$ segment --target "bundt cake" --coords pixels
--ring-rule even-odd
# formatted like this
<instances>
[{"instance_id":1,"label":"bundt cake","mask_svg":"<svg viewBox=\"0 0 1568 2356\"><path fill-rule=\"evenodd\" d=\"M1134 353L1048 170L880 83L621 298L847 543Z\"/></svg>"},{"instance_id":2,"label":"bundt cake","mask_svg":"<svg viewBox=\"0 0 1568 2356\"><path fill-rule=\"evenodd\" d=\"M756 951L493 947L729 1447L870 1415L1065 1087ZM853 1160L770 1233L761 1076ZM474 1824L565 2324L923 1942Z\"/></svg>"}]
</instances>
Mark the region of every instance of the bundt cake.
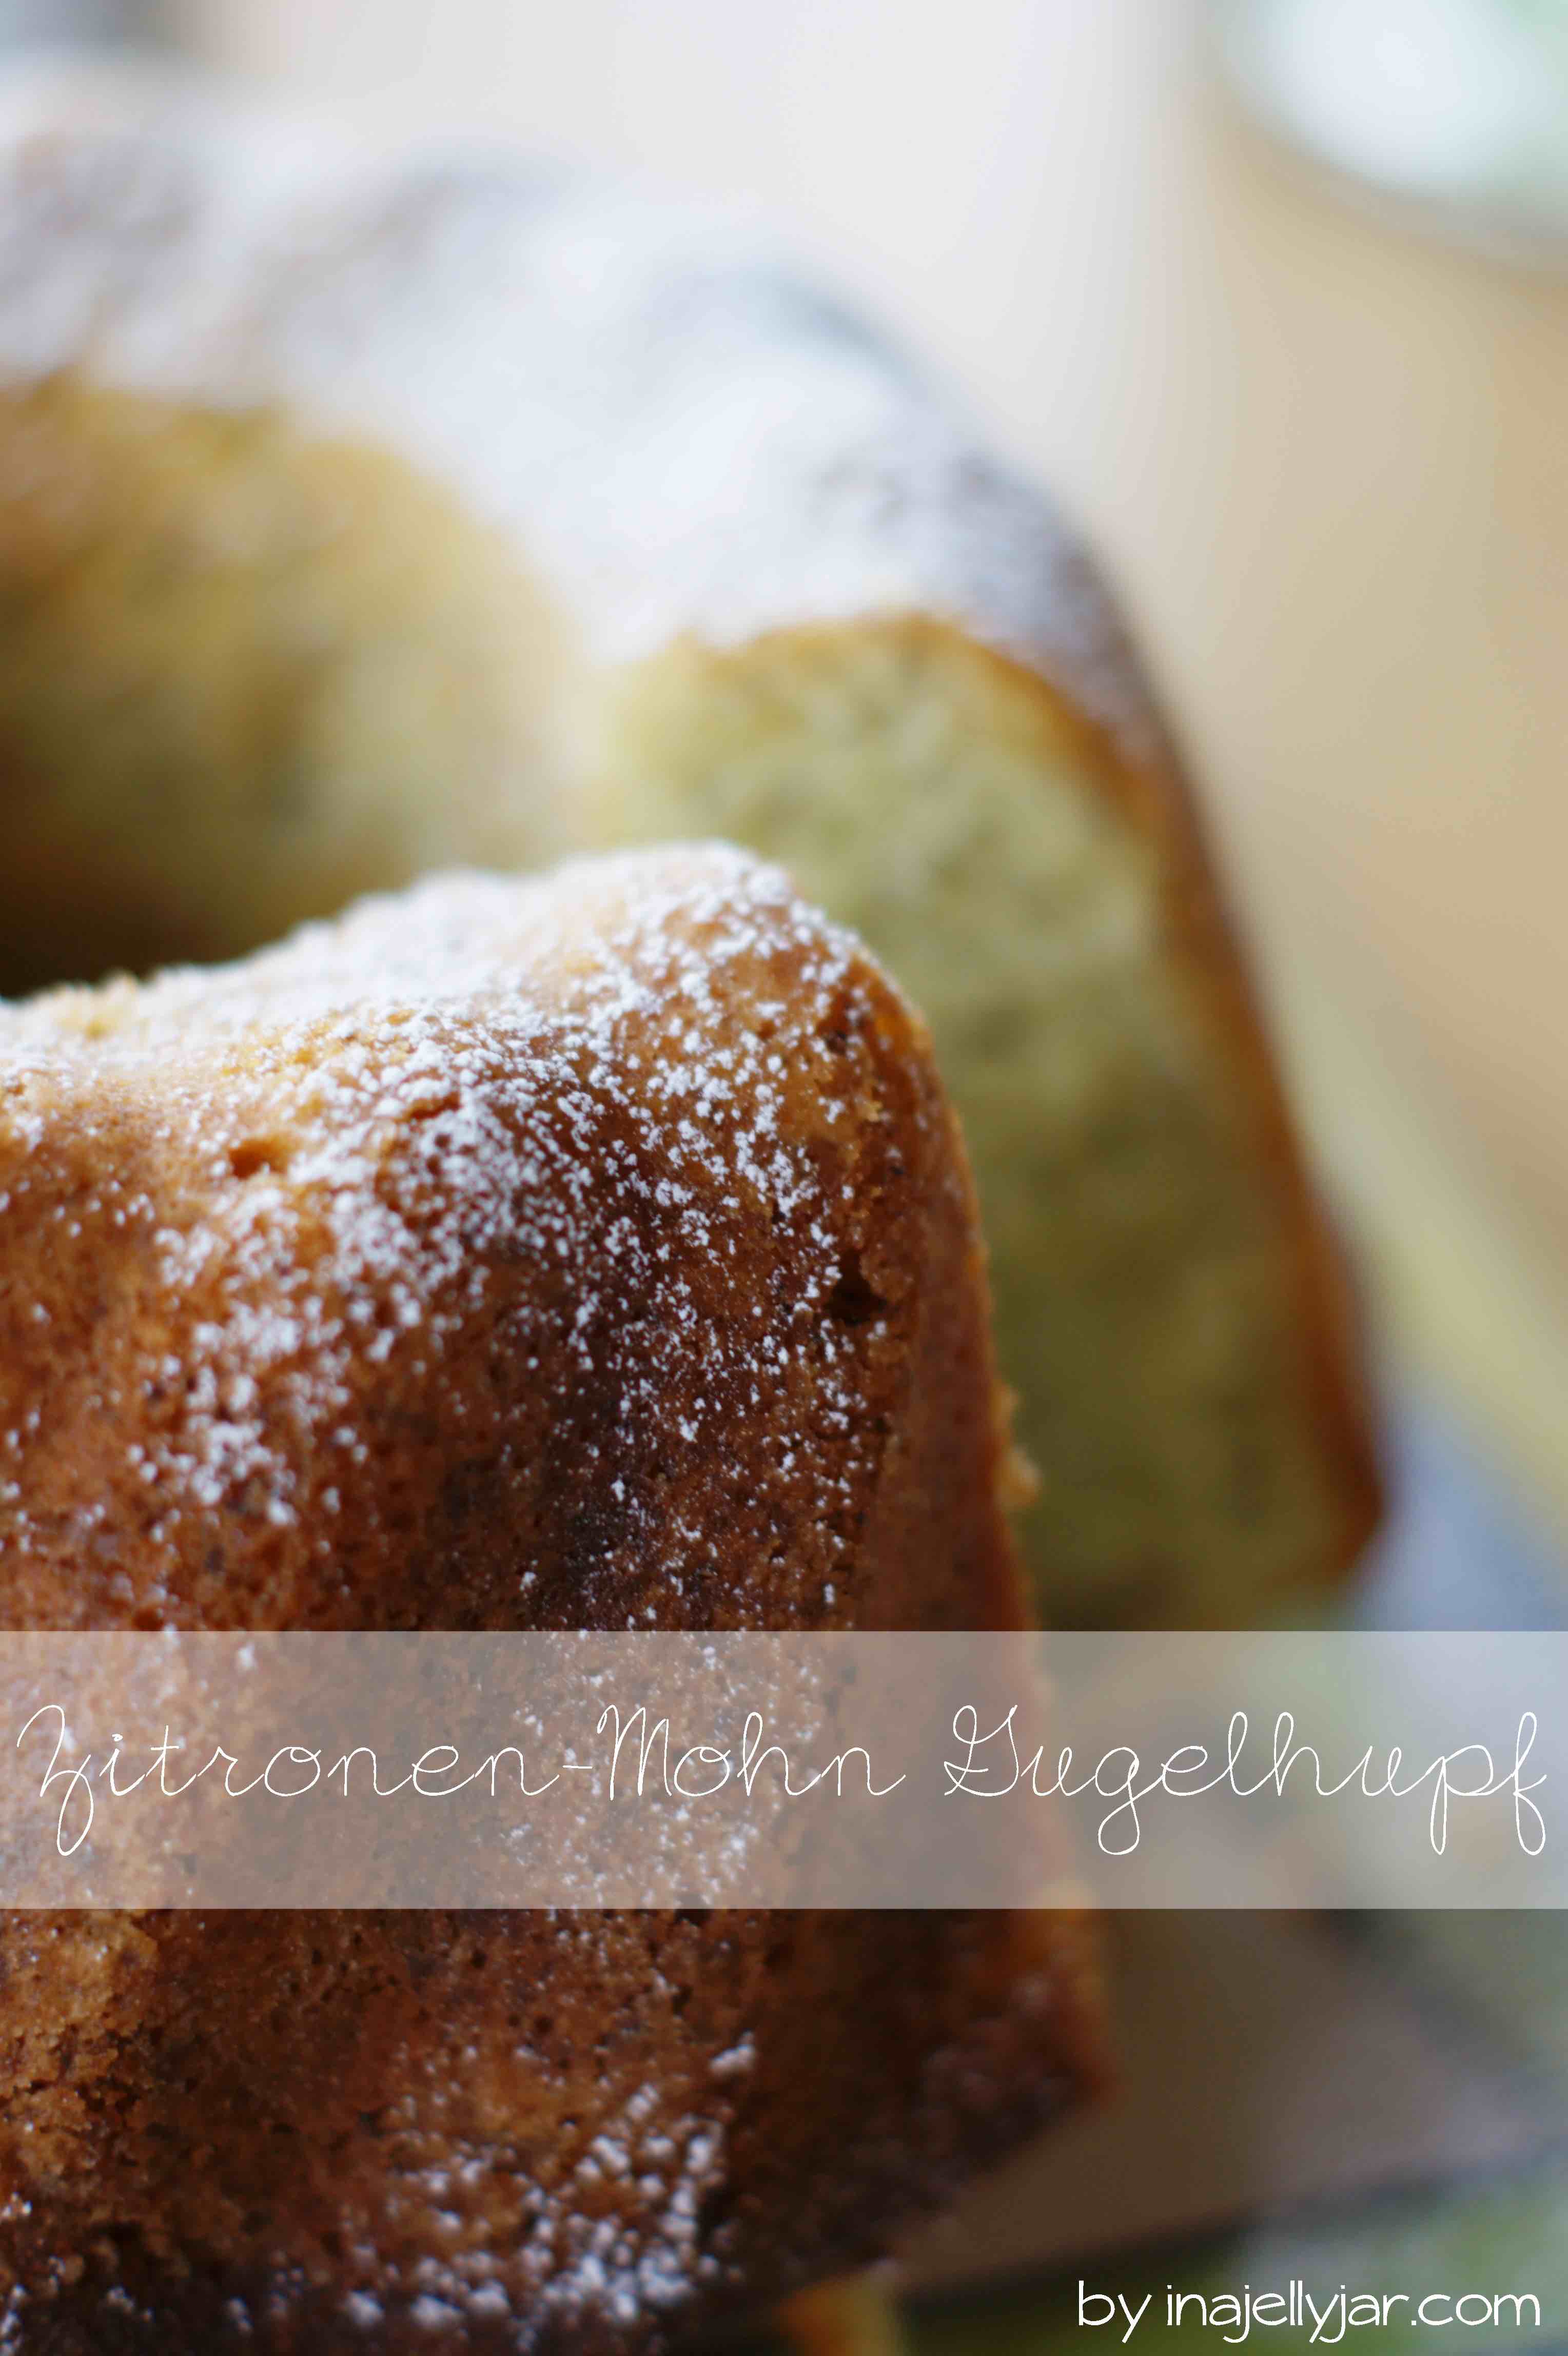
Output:
<instances>
[{"instance_id":1,"label":"bundt cake","mask_svg":"<svg viewBox=\"0 0 1568 2356\"><path fill-rule=\"evenodd\" d=\"M1024 1593L998 1497L1006 1472L972 1189L923 1026L858 946L743 853L701 846L581 863L534 882L457 875L368 904L240 964L54 992L0 1011L0 1622L14 1628L1005 1628L1021 1624ZM1100 2068L1100 2016L1079 1916L677 1913L80 1913L0 1915L0 2343L8 2352L648 2349L879 2253L897 2222L1088 2086Z\"/></svg>"},{"instance_id":2,"label":"bundt cake","mask_svg":"<svg viewBox=\"0 0 1568 2356\"><path fill-rule=\"evenodd\" d=\"M1176 758L1103 591L1040 498L992 461L878 337L779 268L748 231L649 194L521 166L415 164L121 69L28 76L5 100L0 173L0 989L248 950L302 920L448 862L516 868L620 842L724 834L783 861L807 893L861 932L924 1009L968 1134L993 1258L1000 1358L1039 1478L1027 1546L1049 1612L1065 1620L1248 1622L1266 1598L1346 1564L1375 1515L1376 1480L1338 1264L1312 1197ZM293 1526L280 1526L262 1585L292 1595ZM380 1605L435 1575L414 1546Z\"/></svg>"}]
</instances>

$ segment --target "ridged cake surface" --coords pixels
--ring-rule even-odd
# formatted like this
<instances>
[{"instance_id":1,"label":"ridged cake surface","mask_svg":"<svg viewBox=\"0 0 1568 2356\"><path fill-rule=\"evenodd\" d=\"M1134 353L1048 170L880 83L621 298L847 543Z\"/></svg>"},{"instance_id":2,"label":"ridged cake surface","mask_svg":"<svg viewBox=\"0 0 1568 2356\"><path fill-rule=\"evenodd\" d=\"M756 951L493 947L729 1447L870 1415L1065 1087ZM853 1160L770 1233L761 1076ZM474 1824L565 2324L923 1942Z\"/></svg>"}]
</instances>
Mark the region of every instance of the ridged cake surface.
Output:
<instances>
[{"instance_id":1,"label":"ridged cake surface","mask_svg":"<svg viewBox=\"0 0 1568 2356\"><path fill-rule=\"evenodd\" d=\"M779 874L728 849L694 849L577 865L534 883L459 874L360 908L242 964L41 997L0 1013L0 1616L11 1627L761 1628L1011 1626L1021 1616L972 1186L922 1025L854 941L811 912ZM875 2254L899 2222L1094 2079L1100 2034L1082 1927L1070 1916L412 1914L8 1914L0 1924L0 2253L8 2350L639 2349Z\"/></svg>"}]
</instances>

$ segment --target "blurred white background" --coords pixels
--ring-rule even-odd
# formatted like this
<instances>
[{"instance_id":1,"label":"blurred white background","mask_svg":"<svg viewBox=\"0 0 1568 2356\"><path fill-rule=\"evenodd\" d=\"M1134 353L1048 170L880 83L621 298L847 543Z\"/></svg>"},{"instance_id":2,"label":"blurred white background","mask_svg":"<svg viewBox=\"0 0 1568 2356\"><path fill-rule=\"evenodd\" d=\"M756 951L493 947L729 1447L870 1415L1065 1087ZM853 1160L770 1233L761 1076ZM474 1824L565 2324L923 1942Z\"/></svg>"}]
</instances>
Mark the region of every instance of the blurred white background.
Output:
<instances>
[{"instance_id":1,"label":"blurred white background","mask_svg":"<svg viewBox=\"0 0 1568 2356\"><path fill-rule=\"evenodd\" d=\"M487 132L759 198L792 223L799 243L926 351L1025 464L1048 479L1111 563L1202 777L1328 1162L1359 1225L1399 1345L1464 1390L1503 1456L1568 1512L1568 280L1495 266L1357 211L1230 116L1207 73L1197 22L1185 0L166 0L188 48L311 97L432 131Z\"/></svg>"}]
</instances>

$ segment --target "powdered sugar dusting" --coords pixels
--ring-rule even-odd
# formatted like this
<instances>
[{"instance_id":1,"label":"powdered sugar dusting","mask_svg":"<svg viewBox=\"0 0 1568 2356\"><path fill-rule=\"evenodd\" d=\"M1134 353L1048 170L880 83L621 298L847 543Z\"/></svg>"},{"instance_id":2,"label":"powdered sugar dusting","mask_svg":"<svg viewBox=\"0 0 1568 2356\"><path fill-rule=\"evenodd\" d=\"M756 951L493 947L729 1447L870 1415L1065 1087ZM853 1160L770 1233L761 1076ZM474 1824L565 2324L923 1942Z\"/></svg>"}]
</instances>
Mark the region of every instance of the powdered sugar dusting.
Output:
<instances>
[{"instance_id":1,"label":"powdered sugar dusting","mask_svg":"<svg viewBox=\"0 0 1568 2356\"><path fill-rule=\"evenodd\" d=\"M882 1444L865 1398L878 1320L832 1313L862 1204L859 1156L886 1125L866 1040L908 1017L856 945L802 905L782 874L723 846L583 862L533 882L456 874L358 907L244 963L52 994L0 1009L0 1546L8 1617L303 1625L403 1617L612 1626L821 1622L824 1565L854 1594L857 1523ZM647 2077L615 2080L591 2034L509 2040L503 1993L467 2047L387 2058L386 2179L371 2219L347 2206L334 2289L280 2253L259 2307L231 2297L211 2344L242 2349L328 2298L336 2331L515 2348L661 2344L662 2319L736 2285L722 2204L732 2123L758 2066L749 1999L683 2024L678 1993L701 1970L688 1933L563 1916L523 1954L533 2001L648 2005ZM514 2150L501 2125L476 2132L473 2086L499 2066L526 2088L559 2087L564 2126L541 2150ZM160 2310L136 2270L94 2294L132 2345L157 2345ZM432 1498L442 1554L435 1593L403 1586ZM453 1483L480 1496L483 1547L470 1559Z\"/></svg>"},{"instance_id":2,"label":"powdered sugar dusting","mask_svg":"<svg viewBox=\"0 0 1568 2356\"><path fill-rule=\"evenodd\" d=\"M411 2319L429 2327L508 2322L510 2345L522 2351L553 2338L564 2323L603 2319L627 2331L682 2309L700 2287L722 2280L725 2262L713 2250L703 2250L700 2218L703 2197L724 2181L728 2135L725 2115L668 2110L653 2084L642 2087L580 2158L559 2190L536 2190L525 2234L514 2254L470 2248L446 2260L435 2255L421 2261ZM344 2301L344 2314L372 2331L385 2325L382 2299L351 2292ZM633 2179L641 2223L634 2222L616 2202L615 2187ZM484 2162L477 2158L468 2167L467 2192L483 2181ZM443 2169L434 2195L439 2199L449 2179ZM613 2189L607 2203L601 2190L608 2179Z\"/></svg>"},{"instance_id":3,"label":"powdered sugar dusting","mask_svg":"<svg viewBox=\"0 0 1568 2356\"><path fill-rule=\"evenodd\" d=\"M147 1617L258 1617L281 1608L353 1623L371 1599L334 1580L338 1548L373 1525L390 1567L425 1541L387 1527L386 1487L429 1425L443 1482L472 1430L493 1513L515 1512L520 1537L502 1594L488 1535L486 1618L619 1624L733 1622L757 1612L715 1537L712 1467L758 1434L788 1524L754 1485L721 1525L768 1554L801 1547L798 1592L782 1615L820 1620L849 1540L845 1515L870 1464L858 1358L877 1329L848 1329L827 1313L858 1211L851 1173L876 1111L851 1042L887 988L852 942L802 905L780 874L723 847L580 863L538 882L453 876L360 907L242 964L52 994L1 1012L0 1183L16 1241L5 1270L13 1374L0 1422L0 1533L7 1556L116 1561ZM580 1501L572 1587L525 1540L564 1483ZM88 1416L95 1445L122 1433L102 1486L68 1472ZM87 1285L113 1304L82 1333L67 1333ZM190 1567L218 1554L228 1576L197 1602ZM46 1387L27 1382L28 1352L50 1368ZM804 1480L813 1537L797 1540Z\"/></svg>"},{"instance_id":4,"label":"powdered sugar dusting","mask_svg":"<svg viewBox=\"0 0 1568 2356\"><path fill-rule=\"evenodd\" d=\"M390 444L457 490L472 511L512 532L599 656L615 660L653 651L687 628L724 645L781 624L908 610L940 613L1044 671L1142 750L1159 732L1107 596L1047 499L990 458L963 423L897 351L798 275L787 252L751 220L634 185L507 161L454 166L310 134L290 119L171 80L78 73L11 92L9 139L0 123L0 376L29 378L78 364L108 384L232 407L285 403L304 427Z\"/></svg>"}]
</instances>

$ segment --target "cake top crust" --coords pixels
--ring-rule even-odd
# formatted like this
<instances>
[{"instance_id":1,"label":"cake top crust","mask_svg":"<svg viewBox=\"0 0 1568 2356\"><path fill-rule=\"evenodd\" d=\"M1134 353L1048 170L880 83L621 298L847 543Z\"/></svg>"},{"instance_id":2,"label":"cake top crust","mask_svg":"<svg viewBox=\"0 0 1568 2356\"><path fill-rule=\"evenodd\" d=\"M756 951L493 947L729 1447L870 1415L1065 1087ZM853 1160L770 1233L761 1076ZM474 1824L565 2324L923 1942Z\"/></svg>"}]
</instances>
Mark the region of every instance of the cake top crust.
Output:
<instances>
[{"instance_id":1,"label":"cake top crust","mask_svg":"<svg viewBox=\"0 0 1568 2356\"><path fill-rule=\"evenodd\" d=\"M806 907L779 873L720 845L580 862L533 881L455 874L360 906L241 964L55 992L0 1008L0 1195L8 1236L0 1295L0 1562L70 1567L74 1586L47 1608L87 1619L130 1560L136 1607L151 1618L354 1624L374 1599L334 1555L335 1537L402 1567L452 1539L399 1525L398 1471L428 1447L448 1497L470 1483L521 1530L574 1494L574 1546L540 1543L537 1596L450 1574L467 1618L567 1624L834 1622L854 1601L832 1579L879 1447L873 1398L878 1343L897 1319L898 1201L929 1162L950 1196L966 1182L922 1030L858 945ZM738 1526L713 1488L718 1459L748 1492L755 1540L731 1559L713 1536ZM772 1485L774 1518L822 1556L756 1577ZM379 1610L419 1619L390 1589Z\"/></svg>"}]
</instances>

